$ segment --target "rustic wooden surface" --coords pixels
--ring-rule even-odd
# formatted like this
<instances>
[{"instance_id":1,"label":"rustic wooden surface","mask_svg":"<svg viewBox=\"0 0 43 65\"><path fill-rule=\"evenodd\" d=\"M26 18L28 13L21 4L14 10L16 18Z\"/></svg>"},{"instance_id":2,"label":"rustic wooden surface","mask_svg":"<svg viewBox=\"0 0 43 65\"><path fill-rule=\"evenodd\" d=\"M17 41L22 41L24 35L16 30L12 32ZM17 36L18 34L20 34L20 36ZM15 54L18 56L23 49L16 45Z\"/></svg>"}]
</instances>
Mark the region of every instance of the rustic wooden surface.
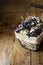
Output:
<instances>
[{"instance_id":1,"label":"rustic wooden surface","mask_svg":"<svg viewBox=\"0 0 43 65\"><path fill-rule=\"evenodd\" d=\"M4 62L4 60L6 60L9 65L8 60L9 59L11 65L30 65L30 51L22 47L19 42L15 37L15 36L10 30L10 33L8 29L7 31L6 29L2 31L1 30L0 37L0 64L2 61L4 65L5 65ZM8 32L8 33L7 34L7 32ZM3 53L2 54L2 52L3 52ZM4 56L3 57L3 55L4 55ZM7 59L5 59L5 58L6 58Z\"/></svg>"},{"instance_id":2,"label":"rustic wooden surface","mask_svg":"<svg viewBox=\"0 0 43 65\"><path fill-rule=\"evenodd\" d=\"M31 51L31 64L34 65L43 65L43 42L42 42L39 47L39 50L35 51Z\"/></svg>"},{"instance_id":3,"label":"rustic wooden surface","mask_svg":"<svg viewBox=\"0 0 43 65\"><path fill-rule=\"evenodd\" d=\"M0 65L9 65L11 60L12 53L13 43L13 39L14 37L13 36L2 32L1 34L0 32Z\"/></svg>"},{"instance_id":4,"label":"rustic wooden surface","mask_svg":"<svg viewBox=\"0 0 43 65\"><path fill-rule=\"evenodd\" d=\"M39 47L39 50L35 51L31 51L26 49L21 46L19 41L15 38L14 47L13 51L14 57L12 59L13 63L12 61L12 65L21 65L19 64L24 65L43 65L43 45L42 43ZM15 52L15 53L14 54L14 52ZM12 56L13 56L13 55L12 54Z\"/></svg>"},{"instance_id":5,"label":"rustic wooden surface","mask_svg":"<svg viewBox=\"0 0 43 65\"><path fill-rule=\"evenodd\" d=\"M26 49L21 46L19 41L15 38L14 47L13 46L12 56L12 60L11 65L30 65L30 51Z\"/></svg>"},{"instance_id":6,"label":"rustic wooden surface","mask_svg":"<svg viewBox=\"0 0 43 65\"><path fill-rule=\"evenodd\" d=\"M13 33L10 33L11 32L7 33L8 31L6 33L0 33L0 60L3 59L4 59L2 55L2 51L4 51L4 54L6 52L6 56L9 56L9 52L8 49L12 50L12 52L10 51L11 53L12 54L10 63L11 65L43 65L43 43L40 46L39 50L36 51L30 51L30 50L28 50L22 47L20 44L20 42L15 38L15 35ZM13 47L12 47L12 44L13 44ZM12 47L12 48L11 47ZM0 61L1 62L1 61Z\"/></svg>"},{"instance_id":7,"label":"rustic wooden surface","mask_svg":"<svg viewBox=\"0 0 43 65\"><path fill-rule=\"evenodd\" d=\"M32 65L43 65L43 52L33 52L31 53L32 55L32 59L31 57Z\"/></svg>"}]
</instances>

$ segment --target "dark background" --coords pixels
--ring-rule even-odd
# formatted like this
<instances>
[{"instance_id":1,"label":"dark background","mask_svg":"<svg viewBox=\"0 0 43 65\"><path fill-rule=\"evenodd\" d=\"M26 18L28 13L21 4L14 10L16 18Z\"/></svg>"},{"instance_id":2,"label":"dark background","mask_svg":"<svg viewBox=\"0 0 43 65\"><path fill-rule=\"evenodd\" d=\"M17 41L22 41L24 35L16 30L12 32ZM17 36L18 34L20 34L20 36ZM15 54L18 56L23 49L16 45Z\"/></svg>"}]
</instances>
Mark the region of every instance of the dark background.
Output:
<instances>
[{"instance_id":1,"label":"dark background","mask_svg":"<svg viewBox=\"0 0 43 65\"><path fill-rule=\"evenodd\" d=\"M30 6L32 2L33 3L36 3L43 4L43 0L0 0L0 28L1 26L5 26L10 25L8 26L12 25L17 26L20 22L21 21L20 16L23 16L25 19L27 11L29 14L30 15L34 15L35 14L37 16L41 16L41 13L43 13L43 9L35 8Z\"/></svg>"}]
</instances>

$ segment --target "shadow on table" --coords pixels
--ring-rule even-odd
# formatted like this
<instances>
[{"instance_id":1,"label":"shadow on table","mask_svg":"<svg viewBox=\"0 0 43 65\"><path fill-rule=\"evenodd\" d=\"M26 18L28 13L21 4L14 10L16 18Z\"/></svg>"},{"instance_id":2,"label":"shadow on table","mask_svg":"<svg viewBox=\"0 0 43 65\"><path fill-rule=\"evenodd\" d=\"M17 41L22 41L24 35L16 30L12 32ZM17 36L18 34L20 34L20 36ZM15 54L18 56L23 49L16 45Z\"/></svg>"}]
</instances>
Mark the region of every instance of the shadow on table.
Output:
<instances>
[{"instance_id":1,"label":"shadow on table","mask_svg":"<svg viewBox=\"0 0 43 65\"><path fill-rule=\"evenodd\" d=\"M39 50L40 52L43 51L43 40L39 46Z\"/></svg>"}]
</instances>

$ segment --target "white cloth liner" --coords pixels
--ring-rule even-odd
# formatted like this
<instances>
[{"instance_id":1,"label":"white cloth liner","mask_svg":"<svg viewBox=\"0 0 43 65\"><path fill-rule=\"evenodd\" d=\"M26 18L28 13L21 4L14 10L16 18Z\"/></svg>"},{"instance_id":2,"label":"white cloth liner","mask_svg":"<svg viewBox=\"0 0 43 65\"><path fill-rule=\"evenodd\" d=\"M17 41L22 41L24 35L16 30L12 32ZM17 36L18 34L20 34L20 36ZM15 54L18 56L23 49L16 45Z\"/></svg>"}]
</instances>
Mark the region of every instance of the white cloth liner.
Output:
<instances>
[{"instance_id":1,"label":"white cloth liner","mask_svg":"<svg viewBox=\"0 0 43 65\"><path fill-rule=\"evenodd\" d=\"M35 46L39 45L43 37L43 32L37 37L29 37L25 35L18 33L17 33L14 31L16 38L20 40L23 46L24 43L28 49L28 47L31 49L36 50L37 47Z\"/></svg>"}]
</instances>

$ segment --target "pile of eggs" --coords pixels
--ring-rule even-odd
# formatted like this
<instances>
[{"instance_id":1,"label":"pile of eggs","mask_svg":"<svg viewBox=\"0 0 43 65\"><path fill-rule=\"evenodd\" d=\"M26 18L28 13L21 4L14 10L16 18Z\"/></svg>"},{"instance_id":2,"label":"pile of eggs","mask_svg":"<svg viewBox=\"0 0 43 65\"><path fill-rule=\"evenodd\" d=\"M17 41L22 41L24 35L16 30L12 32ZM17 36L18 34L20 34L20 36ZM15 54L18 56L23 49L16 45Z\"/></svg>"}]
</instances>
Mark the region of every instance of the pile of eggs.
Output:
<instances>
[{"instance_id":1,"label":"pile of eggs","mask_svg":"<svg viewBox=\"0 0 43 65\"><path fill-rule=\"evenodd\" d=\"M42 31L43 33L43 20L41 18L37 17L29 16L31 17L26 19L28 20L24 20L24 18L22 18L21 25L20 23L16 29L16 32L19 33L21 33L27 35L31 37L36 37L41 34Z\"/></svg>"}]
</instances>

